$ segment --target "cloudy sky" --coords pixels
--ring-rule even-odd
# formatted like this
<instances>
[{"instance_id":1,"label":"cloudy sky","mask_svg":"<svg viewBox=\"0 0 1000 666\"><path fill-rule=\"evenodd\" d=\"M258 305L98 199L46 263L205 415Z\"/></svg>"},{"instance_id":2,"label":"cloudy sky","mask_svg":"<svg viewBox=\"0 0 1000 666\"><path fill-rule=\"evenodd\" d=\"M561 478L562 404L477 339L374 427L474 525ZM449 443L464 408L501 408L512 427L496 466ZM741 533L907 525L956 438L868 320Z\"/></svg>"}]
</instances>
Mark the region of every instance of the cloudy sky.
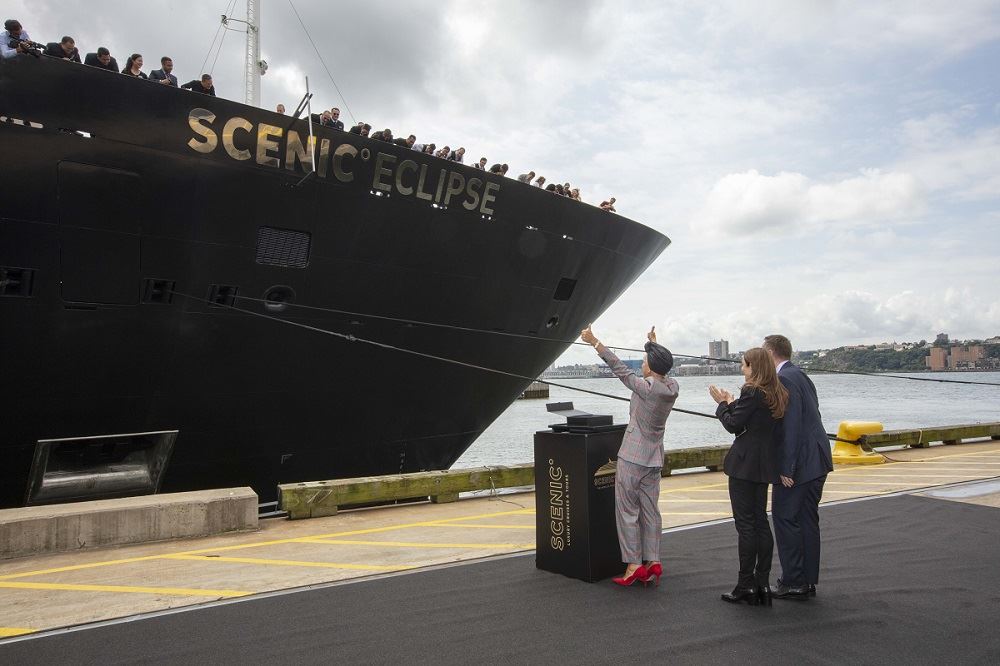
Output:
<instances>
[{"instance_id":1,"label":"cloudy sky","mask_svg":"<svg viewBox=\"0 0 1000 666\"><path fill-rule=\"evenodd\" d=\"M426 140L465 146L470 153L578 185L589 202L616 195L620 213L664 232L674 243L594 327L609 344L638 344L650 324L676 352L704 354L710 338L728 338L733 350L754 346L768 332L785 332L799 349L927 338L943 331L960 338L1000 335L1000 2L975 0L847 2L824 0L701 2L659 0L648 2L469 0L331 2L327 0L293 0L344 96L338 95L286 0L262 0L262 51L271 67L263 82L263 106L296 104L308 74L318 103L341 106L345 122L354 117ZM217 61L209 49L223 13L244 17L244 0L75 3L13 0L5 5L38 42L72 34L84 52L106 44L121 63L132 50L143 53L149 66L168 53L183 81L213 67L219 95L242 100L242 34L228 33ZM565 354L562 362L591 361L586 349Z\"/></svg>"}]
</instances>

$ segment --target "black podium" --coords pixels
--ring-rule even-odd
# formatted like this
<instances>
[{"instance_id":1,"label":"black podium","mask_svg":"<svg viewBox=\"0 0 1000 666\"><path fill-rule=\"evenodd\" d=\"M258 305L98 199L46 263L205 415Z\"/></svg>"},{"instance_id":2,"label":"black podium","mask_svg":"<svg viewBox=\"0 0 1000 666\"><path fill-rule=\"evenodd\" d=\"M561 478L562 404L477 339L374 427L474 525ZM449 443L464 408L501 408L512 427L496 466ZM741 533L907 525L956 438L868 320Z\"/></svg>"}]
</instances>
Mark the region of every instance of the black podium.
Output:
<instances>
[{"instance_id":1,"label":"black podium","mask_svg":"<svg viewBox=\"0 0 1000 666\"><path fill-rule=\"evenodd\" d=\"M610 416L596 416L572 411L572 403L549 405L549 411L567 414L567 424L551 426L551 430L535 432L534 439L535 486L536 494L536 566L541 569L592 582L618 574L624 571L617 536L615 518L614 461L617 457L626 424L612 425Z\"/></svg>"}]
</instances>

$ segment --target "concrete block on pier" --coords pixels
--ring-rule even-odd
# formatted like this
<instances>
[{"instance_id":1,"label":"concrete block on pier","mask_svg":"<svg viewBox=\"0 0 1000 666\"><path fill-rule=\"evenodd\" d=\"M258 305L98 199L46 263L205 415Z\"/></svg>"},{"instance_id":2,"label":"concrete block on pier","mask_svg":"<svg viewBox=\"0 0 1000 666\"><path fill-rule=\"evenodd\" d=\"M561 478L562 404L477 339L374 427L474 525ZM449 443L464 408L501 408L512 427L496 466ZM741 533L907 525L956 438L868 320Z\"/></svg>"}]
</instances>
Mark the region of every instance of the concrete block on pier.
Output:
<instances>
[{"instance_id":1,"label":"concrete block on pier","mask_svg":"<svg viewBox=\"0 0 1000 666\"><path fill-rule=\"evenodd\" d=\"M484 467L458 470L446 470L286 484L279 484L280 508L288 513L290 519L308 518L335 515L340 507L354 506L428 497L433 504L457 501L461 492L496 489L530 485L534 483L534 464L525 465Z\"/></svg>"},{"instance_id":2,"label":"concrete block on pier","mask_svg":"<svg viewBox=\"0 0 1000 666\"><path fill-rule=\"evenodd\" d=\"M0 559L76 550L101 546L133 544L179 538L211 535L234 531L258 529L258 497L250 488L238 488L176 493L0 510Z\"/></svg>"},{"instance_id":3,"label":"concrete block on pier","mask_svg":"<svg viewBox=\"0 0 1000 666\"><path fill-rule=\"evenodd\" d=\"M705 467L711 471L717 471L721 469L726 455L731 445L718 445L670 450L666 450L664 458L664 464L661 470L661 476L670 476L673 470Z\"/></svg>"}]
</instances>

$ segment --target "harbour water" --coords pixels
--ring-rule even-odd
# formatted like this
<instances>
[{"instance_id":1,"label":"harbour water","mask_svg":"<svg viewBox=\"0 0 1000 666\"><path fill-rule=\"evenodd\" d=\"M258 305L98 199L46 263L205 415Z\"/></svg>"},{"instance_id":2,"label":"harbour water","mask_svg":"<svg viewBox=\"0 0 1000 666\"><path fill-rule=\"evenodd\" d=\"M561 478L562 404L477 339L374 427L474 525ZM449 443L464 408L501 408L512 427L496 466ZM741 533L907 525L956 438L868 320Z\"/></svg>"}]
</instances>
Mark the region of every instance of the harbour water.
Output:
<instances>
[{"instance_id":1,"label":"harbour water","mask_svg":"<svg viewBox=\"0 0 1000 666\"><path fill-rule=\"evenodd\" d=\"M841 421L879 421L886 430L1000 421L1000 386L976 386L895 379L887 377L814 373L811 377L817 388L826 431L834 434ZM628 421L628 403L552 386L549 399L517 400L503 413L452 467L458 468L491 465L506 465L530 462L533 456L533 433L563 419L546 412L545 403L572 401L576 409L598 414L612 414L616 423ZM667 449L730 443L732 439L715 420L681 413L672 413L666 425L665 444ZM678 378L681 390L676 407L713 414L716 406L708 392L708 385L714 384L738 394L742 376L694 376ZM629 397L629 391L618 379L556 379L557 383L624 397ZM921 373L909 376L1000 384L1000 372L974 373Z\"/></svg>"}]
</instances>

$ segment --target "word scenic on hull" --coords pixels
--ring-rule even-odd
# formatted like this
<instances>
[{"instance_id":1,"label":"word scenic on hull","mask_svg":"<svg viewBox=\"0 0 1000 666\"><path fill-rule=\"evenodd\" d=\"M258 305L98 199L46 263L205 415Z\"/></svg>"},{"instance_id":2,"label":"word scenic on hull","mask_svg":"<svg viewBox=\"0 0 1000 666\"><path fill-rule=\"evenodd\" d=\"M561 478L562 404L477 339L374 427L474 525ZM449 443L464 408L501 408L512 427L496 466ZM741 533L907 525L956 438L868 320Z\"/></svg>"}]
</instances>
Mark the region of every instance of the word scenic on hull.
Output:
<instances>
[{"instance_id":1,"label":"word scenic on hull","mask_svg":"<svg viewBox=\"0 0 1000 666\"><path fill-rule=\"evenodd\" d=\"M291 171L311 172L313 155L317 156L316 174L324 179L331 172L340 183L354 182L357 160L367 161L374 158L371 189L423 200L448 207L455 198L469 211L479 210L483 215L494 215L493 204L501 188L500 184L477 177L466 178L464 174L447 168L435 169L410 159L400 160L397 156L379 151L373 156L367 148L360 150L350 143L335 144L328 138L320 139L317 147L317 136L302 136L299 132L264 123L255 124L236 115L222 123L221 134L216 129L217 114L203 108L194 108L189 112L188 123L195 135L186 143L190 149L203 154L213 153L221 142L224 152L236 161L254 161L259 165Z\"/></svg>"}]
</instances>

